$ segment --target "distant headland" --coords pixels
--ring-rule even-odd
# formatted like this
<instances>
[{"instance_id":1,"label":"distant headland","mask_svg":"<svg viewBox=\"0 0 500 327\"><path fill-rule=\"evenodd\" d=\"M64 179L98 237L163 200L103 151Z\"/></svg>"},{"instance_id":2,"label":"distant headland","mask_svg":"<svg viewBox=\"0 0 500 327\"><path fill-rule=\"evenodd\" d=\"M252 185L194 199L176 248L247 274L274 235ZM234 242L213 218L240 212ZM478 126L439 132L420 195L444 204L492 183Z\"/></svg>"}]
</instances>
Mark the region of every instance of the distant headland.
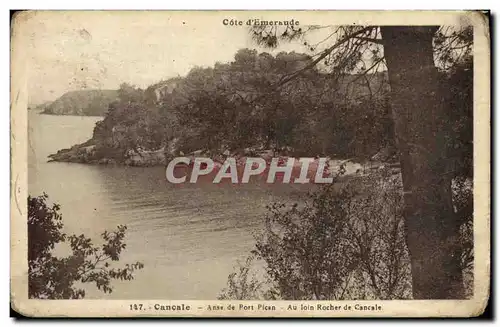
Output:
<instances>
[{"instance_id":1,"label":"distant headland","mask_svg":"<svg viewBox=\"0 0 500 327\"><path fill-rule=\"evenodd\" d=\"M78 90L76 91L71 91L64 94L53 102L45 103L36 107L35 109L40 110L42 114L59 115L97 116L104 116L110 104L118 99L118 90Z\"/></svg>"}]
</instances>

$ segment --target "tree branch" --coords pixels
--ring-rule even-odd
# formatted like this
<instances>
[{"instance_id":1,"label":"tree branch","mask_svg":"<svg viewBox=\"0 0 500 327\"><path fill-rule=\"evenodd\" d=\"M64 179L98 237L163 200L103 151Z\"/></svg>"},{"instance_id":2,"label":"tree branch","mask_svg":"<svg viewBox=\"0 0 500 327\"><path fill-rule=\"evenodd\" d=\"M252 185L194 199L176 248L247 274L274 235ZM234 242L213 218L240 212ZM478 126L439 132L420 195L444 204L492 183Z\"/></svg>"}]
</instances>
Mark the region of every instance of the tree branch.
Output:
<instances>
[{"instance_id":1,"label":"tree branch","mask_svg":"<svg viewBox=\"0 0 500 327\"><path fill-rule=\"evenodd\" d=\"M382 57L380 58L374 62L372 66L371 66L359 75L353 80L349 83L351 84L355 82L364 76L370 71L374 68L386 58L384 57Z\"/></svg>"},{"instance_id":2,"label":"tree branch","mask_svg":"<svg viewBox=\"0 0 500 327\"><path fill-rule=\"evenodd\" d=\"M288 75L284 76L273 86L271 86L271 90L249 101L246 101L242 99L247 105L251 105L261 99L271 94L276 91L282 86L286 84L296 78L302 74L306 71L315 67L318 63L329 55L335 50L348 41L355 38L359 35L378 27L374 26L367 26L357 31L343 37L339 41L329 48L323 51L323 53L317 57L314 61L302 68Z\"/></svg>"},{"instance_id":3,"label":"tree branch","mask_svg":"<svg viewBox=\"0 0 500 327\"><path fill-rule=\"evenodd\" d=\"M287 77L281 80L276 87L277 88L289 82L307 70L311 69L315 66L322 60L336 49L346 42L352 38L369 30L374 28L376 28L372 26L368 26L360 30L349 35L344 36L344 37L328 49L324 50L322 54L311 63L307 65L301 69L293 73Z\"/></svg>"},{"instance_id":4,"label":"tree branch","mask_svg":"<svg viewBox=\"0 0 500 327\"><path fill-rule=\"evenodd\" d=\"M377 39L366 37L356 36L355 38L360 40L369 42L378 44L383 45L383 43L382 39Z\"/></svg>"}]
</instances>

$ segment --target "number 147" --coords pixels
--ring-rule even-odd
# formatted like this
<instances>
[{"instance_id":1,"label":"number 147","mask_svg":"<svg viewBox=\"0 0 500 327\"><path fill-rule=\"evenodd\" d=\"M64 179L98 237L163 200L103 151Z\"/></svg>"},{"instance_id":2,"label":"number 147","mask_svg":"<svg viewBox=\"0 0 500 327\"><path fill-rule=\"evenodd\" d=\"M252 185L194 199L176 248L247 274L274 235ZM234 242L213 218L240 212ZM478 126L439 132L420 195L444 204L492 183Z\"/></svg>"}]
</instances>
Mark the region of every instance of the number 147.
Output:
<instances>
[{"instance_id":1,"label":"number 147","mask_svg":"<svg viewBox=\"0 0 500 327\"><path fill-rule=\"evenodd\" d=\"M143 309L143 304L130 304L130 310L135 311L139 311Z\"/></svg>"}]
</instances>

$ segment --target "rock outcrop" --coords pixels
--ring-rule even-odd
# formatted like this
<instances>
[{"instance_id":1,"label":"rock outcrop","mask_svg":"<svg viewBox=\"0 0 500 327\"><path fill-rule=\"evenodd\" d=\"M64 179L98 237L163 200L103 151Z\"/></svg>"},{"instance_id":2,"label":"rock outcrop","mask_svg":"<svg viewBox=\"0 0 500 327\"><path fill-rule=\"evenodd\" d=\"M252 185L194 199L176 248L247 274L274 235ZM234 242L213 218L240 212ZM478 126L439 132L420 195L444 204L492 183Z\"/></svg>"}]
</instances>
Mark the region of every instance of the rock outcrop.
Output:
<instances>
[{"instance_id":1,"label":"rock outcrop","mask_svg":"<svg viewBox=\"0 0 500 327\"><path fill-rule=\"evenodd\" d=\"M63 149L54 154L49 155L49 162L68 162L89 164L112 165L143 166L158 166L165 165L167 162L164 148L153 151L149 151L140 149L127 151L123 158L116 158L106 157L91 140L84 143L75 145L68 149Z\"/></svg>"}]
</instances>

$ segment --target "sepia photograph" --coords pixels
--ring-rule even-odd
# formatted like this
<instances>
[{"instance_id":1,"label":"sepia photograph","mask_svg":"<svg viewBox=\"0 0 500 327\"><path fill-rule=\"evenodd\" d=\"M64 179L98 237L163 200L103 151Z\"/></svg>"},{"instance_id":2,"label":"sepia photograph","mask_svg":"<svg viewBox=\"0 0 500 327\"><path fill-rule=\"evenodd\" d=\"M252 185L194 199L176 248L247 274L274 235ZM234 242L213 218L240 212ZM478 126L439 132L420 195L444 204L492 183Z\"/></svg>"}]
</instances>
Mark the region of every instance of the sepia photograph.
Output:
<instances>
[{"instance_id":1,"label":"sepia photograph","mask_svg":"<svg viewBox=\"0 0 500 327\"><path fill-rule=\"evenodd\" d=\"M16 11L11 19L11 301L13 309L22 315L38 317L268 317L468 317L482 314L490 296L490 12L470 11Z\"/></svg>"}]
</instances>

